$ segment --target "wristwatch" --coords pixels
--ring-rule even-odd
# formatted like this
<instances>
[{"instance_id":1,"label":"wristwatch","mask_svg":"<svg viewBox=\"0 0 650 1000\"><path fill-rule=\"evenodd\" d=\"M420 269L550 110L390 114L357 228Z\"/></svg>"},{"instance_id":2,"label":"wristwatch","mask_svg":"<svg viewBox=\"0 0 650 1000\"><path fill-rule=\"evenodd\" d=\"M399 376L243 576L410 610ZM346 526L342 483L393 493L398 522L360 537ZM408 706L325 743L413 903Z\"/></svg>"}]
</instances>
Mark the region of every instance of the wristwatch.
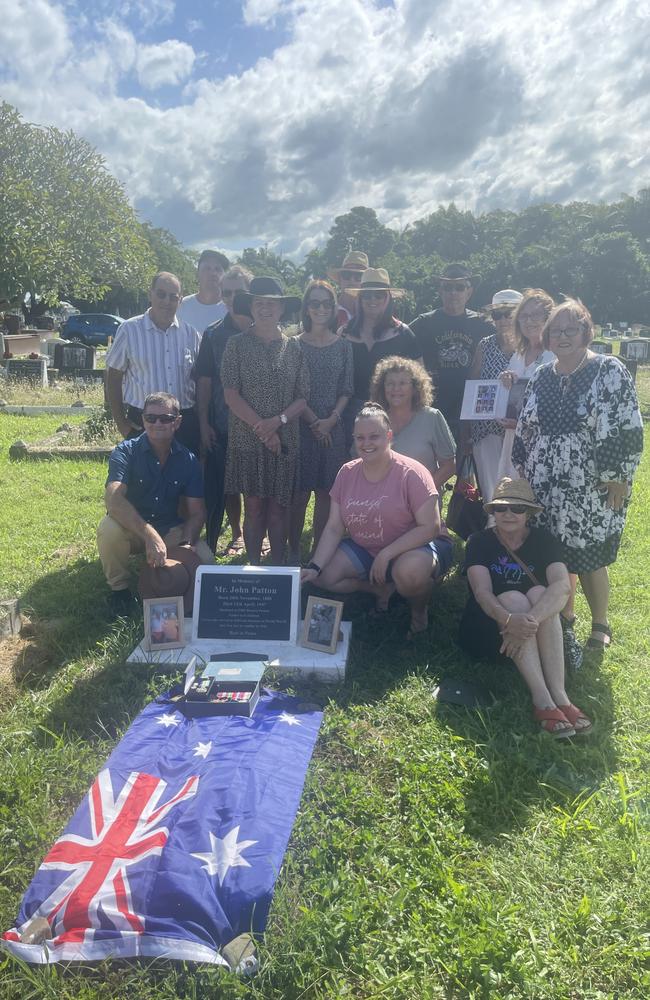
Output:
<instances>
[{"instance_id":1,"label":"wristwatch","mask_svg":"<svg viewBox=\"0 0 650 1000\"><path fill-rule=\"evenodd\" d=\"M280 413L279 415L279 419L282 425L287 425L288 423L288 419L285 413Z\"/></svg>"}]
</instances>

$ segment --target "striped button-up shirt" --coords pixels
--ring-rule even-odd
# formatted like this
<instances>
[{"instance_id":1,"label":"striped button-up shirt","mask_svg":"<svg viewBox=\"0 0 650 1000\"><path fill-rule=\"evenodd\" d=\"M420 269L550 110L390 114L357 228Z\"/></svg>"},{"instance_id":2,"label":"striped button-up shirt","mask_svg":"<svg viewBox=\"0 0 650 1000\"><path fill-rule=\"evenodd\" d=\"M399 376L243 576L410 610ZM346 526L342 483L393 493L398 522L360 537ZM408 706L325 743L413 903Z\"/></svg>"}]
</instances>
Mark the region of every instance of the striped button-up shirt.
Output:
<instances>
[{"instance_id":1,"label":"striped button-up shirt","mask_svg":"<svg viewBox=\"0 0 650 1000\"><path fill-rule=\"evenodd\" d=\"M179 400L182 409L189 409L194 404L194 383L191 375L200 345L200 334L189 324L175 318L171 326L165 331L159 329L153 322L148 311L144 314L124 321L117 330L113 344L106 358L106 366L123 372L122 393L124 403L142 409L147 395L156 392L169 392Z\"/></svg>"}]
</instances>

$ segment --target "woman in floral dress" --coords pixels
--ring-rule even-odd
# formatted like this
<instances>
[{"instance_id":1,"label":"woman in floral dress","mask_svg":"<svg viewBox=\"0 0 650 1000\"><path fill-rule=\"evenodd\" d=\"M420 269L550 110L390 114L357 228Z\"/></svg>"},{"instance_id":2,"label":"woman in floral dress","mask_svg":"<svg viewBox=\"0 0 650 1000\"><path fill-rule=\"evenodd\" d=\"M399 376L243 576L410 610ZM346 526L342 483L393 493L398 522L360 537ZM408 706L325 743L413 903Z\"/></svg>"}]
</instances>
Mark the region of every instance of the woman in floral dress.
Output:
<instances>
[{"instance_id":1,"label":"woman in floral dress","mask_svg":"<svg viewBox=\"0 0 650 1000\"><path fill-rule=\"evenodd\" d=\"M610 644L611 632L608 619L609 585L607 567L616 560L634 476L643 447L642 421L633 382L625 366L615 357L597 355L588 348L594 336L591 315L579 300L568 299L552 311L544 329L544 344L556 354L556 361L542 366L530 381L515 433L513 460L545 509L539 520L562 543L572 582L572 596L563 613L565 618L572 616L576 579L578 575L592 614L592 631L587 647L603 650Z\"/></svg>"}]
</instances>

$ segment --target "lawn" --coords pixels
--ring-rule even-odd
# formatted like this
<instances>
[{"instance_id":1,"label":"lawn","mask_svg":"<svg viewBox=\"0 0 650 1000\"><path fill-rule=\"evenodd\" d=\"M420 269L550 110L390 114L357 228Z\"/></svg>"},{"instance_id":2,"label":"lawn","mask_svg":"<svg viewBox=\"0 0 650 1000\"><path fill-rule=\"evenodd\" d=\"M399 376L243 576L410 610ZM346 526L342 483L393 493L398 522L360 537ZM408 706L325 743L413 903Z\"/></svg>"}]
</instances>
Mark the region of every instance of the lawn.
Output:
<instances>
[{"instance_id":1,"label":"lawn","mask_svg":"<svg viewBox=\"0 0 650 1000\"><path fill-rule=\"evenodd\" d=\"M456 649L454 635L466 588L457 571L436 593L428 641L410 649L404 643L405 613L381 626L366 619L363 603L354 606L353 646L346 683L338 688L308 687L308 697L326 706L324 722L270 916L259 976L247 983L213 968L160 963L111 963L80 969L35 969L0 957L0 996L5 1000L141 1000L373 998L580 1000L645 1000L650 993L648 913L650 696L647 682L650 540L645 514L650 506L650 463L647 454L637 480L622 550L613 572L612 623L616 642L603 661L590 657L568 689L596 720L596 731L583 741L550 742L534 726L525 692L514 671L483 666L479 675L497 694L495 706L478 714L435 702L433 691L441 676L477 677L479 670ZM14 439L37 440L55 432L61 417L21 418L0 414L1 597L20 595L31 621L27 636L2 644L0 662L0 925L12 927L23 890L130 720L169 681L145 668L125 668L124 656L134 644L136 629L109 625L104 614L104 583L93 543L106 467L96 461L11 462L6 453ZM588 635L587 605L580 598L578 635ZM639 383L648 409L648 379L644 371Z\"/></svg>"}]
</instances>

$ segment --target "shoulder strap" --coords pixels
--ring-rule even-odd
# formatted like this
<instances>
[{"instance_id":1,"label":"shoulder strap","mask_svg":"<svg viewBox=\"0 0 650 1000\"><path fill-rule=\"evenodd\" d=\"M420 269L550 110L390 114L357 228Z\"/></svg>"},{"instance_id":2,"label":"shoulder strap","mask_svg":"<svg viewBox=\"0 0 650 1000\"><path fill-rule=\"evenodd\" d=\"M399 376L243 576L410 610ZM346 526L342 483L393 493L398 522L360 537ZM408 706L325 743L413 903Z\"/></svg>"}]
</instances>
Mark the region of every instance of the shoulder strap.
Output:
<instances>
[{"instance_id":1,"label":"shoulder strap","mask_svg":"<svg viewBox=\"0 0 650 1000\"><path fill-rule=\"evenodd\" d=\"M499 542L507 552L523 570L534 585L537 586L541 585L537 578L517 555L503 540L495 531L495 534Z\"/></svg>"}]
</instances>

